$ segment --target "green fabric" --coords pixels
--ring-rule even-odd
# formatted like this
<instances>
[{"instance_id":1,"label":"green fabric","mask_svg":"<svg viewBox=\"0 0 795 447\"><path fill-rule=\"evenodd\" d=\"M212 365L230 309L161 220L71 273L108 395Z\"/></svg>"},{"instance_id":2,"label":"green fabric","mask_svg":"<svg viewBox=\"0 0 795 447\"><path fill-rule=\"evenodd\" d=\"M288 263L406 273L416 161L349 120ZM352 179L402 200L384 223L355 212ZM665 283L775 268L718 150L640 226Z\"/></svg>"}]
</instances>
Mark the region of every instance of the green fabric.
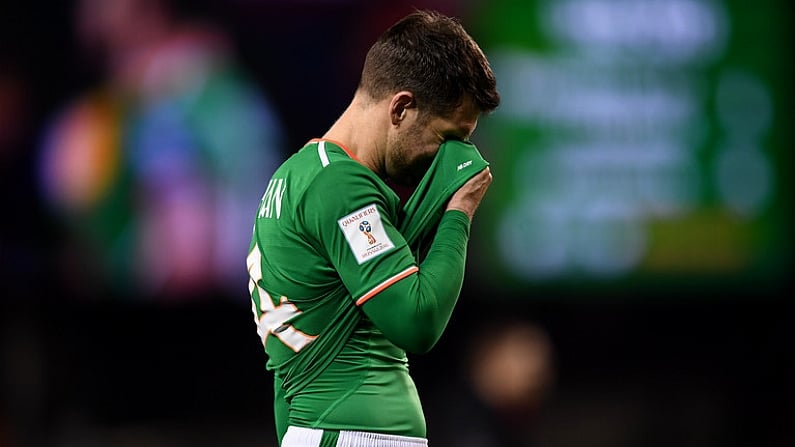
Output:
<instances>
[{"instance_id":1,"label":"green fabric","mask_svg":"<svg viewBox=\"0 0 795 447\"><path fill-rule=\"evenodd\" d=\"M324 430L319 447L336 447L339 435L339 431L328 430Z\"/></svg>"},{"instance_id":2,"label":"green fabric","mask_svg":"<svg viewBox=\"0 0 795 447\"><path fill-rule=\"evenodd\" d=\"M289 405L285 397L285 390L282 385L283 381L276 375L274 375L274 413L275 427L279 446L289 426Z\"/></svg>"},{"instance_id":3,"label":"green fabric","mask_svg":"<svg viewBox=\"0 0 795 447\"><path fill-rule=\"evenodd\" d=\"M446 204L451 197L459 188L476 174L486 168L489 164L481 155L473 143L456 140L448 140L441 145L428 171L424 176L418 186L402 208L402 215L399 230L409 244L416 255L424 249L429 237L433 234L444 212Z\"/></svg>"},{"instance_id":4,"label":"green fabric","mask_svg":"<svg viewBox=\"0 0 795 447\"><path fill-rule=\"evenodd\" d=\"M394 284L366 303L362 307L367 315L392 343L412 353L424 353L430 350L440 338L451 316L458 298L463 282L467 242L470 225L468 216L460 211L455 210L445 212L432 246L417 275L413 275Z\"/></svg>"},{"instance_id":5,"label":"green fabric","mask_svg":"<svg viewBox=\"0 0 795 447\"><path fill-rule=\"evenodd\" d=\"M358 298L393 276L416 268L416 262L406 242L393 223L398 221L400 205L397 195L378 177L334 143L313 141L296 153L273 174L258 209L250 252L247 262L251 278L250 289L255 320L268 357L267 368L274 373L275 390L274 411L279 441L289 425L325 429L371 430L410 436L425 436L425 422L416 389L409 375L405 351L391 344L354 303ZM366 220L375 240L372 245L358 226Z\"/></svg>"},{"instance_id":6,"label":"green fabric","mask_svg":"<svg viewBox=\"0 0 795 447\"><path fill-rule=\"evenodd\" d=\"M425 438L425 421L416 387L410 377L405 349L415 352L427 351L438 340L448 321L461 288L470 220L460 211L443 212L449 197L467 180L487 165L473 145L461 142L443 143L428 173L402 209L396 194L368 169L331 141L312 141L281 166L271 180L259 207L248 261L253 310L268 357L267 367L274 372L275 399L274 408L279 443L289 425L328 430L362 430ZM436 235L434 241L416 273L418 255L423 241ZM357 299L370 297L360 309L356 305Z\"/></svg>"},{"instance_id":7,"label":"green fabric","mask_svg":"<svg viewBox=\"0 0 795 447\"><path fill-rule=\"evenodd\" d=\"M462 286L470 224L469 219L462 211L445 212L447 202L463 184L488 166L488 162L483 158L474 144L458 140L448 140L441 145L430 167L401 210L400 232L405 238L416 258L420 259L433 236L433 243L417 274L397 282L363 305L363 310L390 341L410 352L421 353L428 351L437 342L448 322L456 303Z\"/></svg>"},{"instance_id":8,"label":"green fabric","mask_svg":"<svg viewBox=\"0 0 795 447\"><path fill-rule=\"evenodd\" d=\"M271 179L258 209L248 262L251 279L250 287L253 310L268 358L267 367L274 372L276 389L274 405L278 433L282 436L288 425L313 428L356 429L375 427L387 432L416 436L425 432L424 420L415 388L409 377L405 351L394 346L368 321L363 321L363 314L355 304L355 300L387 279L416 265L410 250L392 222L397 222L400 206L398 196L371 171L349 156L344 149L330 142L315 142L307 145L281 166ZM358 408L379 417L365 420L350 412L335 410L346 407L345 400L355 400L372 382L386 387L378 403L395 410L387 413ZM362 212L378 241L368 245L366 234L358 230L357 212ZM356 244L368 248L365 258L357 257ZM340 229L350 219L353 232L347 235ZM379 379L392 376L397 379L382 383ZM371 368L377 368L382 376L371 375ZM378 358L379 364L372 364L370 358Z\"/></svg>"},{"instance_id":9,"label":"green fabric","mask_svg":"<svg viewBox=\"0 0 795 447\"><path fill-rule=\"evenodd\" d=\"M409 352L424 353L431 349L441 336L450 318L462 286L470 224L469 219L462 211L445 211L447 202L463 184L488 166L488 162L483 158L474 144L458 140L448 140L441 145L430 167L401 210L401 221L398 227L417 259L421 257L433 236L433 243L417 274L397 282L363 305L363 310L390 341Z\"/></svg>"},{"instance_id":10,"label":"green fabric","mask_svg":"<svg viewBox=\"0 0 795 447\"><path fill-rule=\"evenodd\" d=\"M308 145L292 157L275 172L263 197L256 220L249 263L253 283L250 287L260 334L264 339L269 368L281 377L288 401L304 388L341 350L362 317L353 302L356 298L393 275L413 266L415 262L401 236L390 222L397 219L400 199L368 169L349 157L341 148L329 143L323 147L329 162L325 167L319 156L317 142ZM338 219L369 205L378 211L368 217L375 227L377 215L384 234L377 243L389 240L394 247L359 264L338 224Z\"/></svg>"}]
</instances>

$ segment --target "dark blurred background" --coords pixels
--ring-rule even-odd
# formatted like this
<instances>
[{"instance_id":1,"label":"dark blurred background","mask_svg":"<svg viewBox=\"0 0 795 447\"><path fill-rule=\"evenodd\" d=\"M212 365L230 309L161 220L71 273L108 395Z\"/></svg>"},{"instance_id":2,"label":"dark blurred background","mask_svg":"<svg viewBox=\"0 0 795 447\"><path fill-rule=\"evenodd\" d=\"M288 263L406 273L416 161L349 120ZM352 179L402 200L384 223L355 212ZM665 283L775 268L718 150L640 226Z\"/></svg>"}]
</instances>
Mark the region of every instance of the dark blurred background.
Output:
<instances>
[{"instance_id":1,"label":"dark blurred background","mask_svg":"<svg viewBox=\"0 0 795 447\"><path fill-rule=\"evenodd\" d=\"M0 9L0 446L274 446L271 380L249 307L244 262L255 208L273 167L312 138L322 135L351 99L366 49L385 28L417 6L459 16L492 61L504 99L499 111L482 119L474 140L491 164L496 179L475 221L465 288L447 332L432 353L409 358L424 403L432 446L795 446L794 325L786 290L792 270L793 20L791 4L780 0L478 0L376 1L354 0L76 0L60 2L3 2Z\"/></svg>"}]
</instances>

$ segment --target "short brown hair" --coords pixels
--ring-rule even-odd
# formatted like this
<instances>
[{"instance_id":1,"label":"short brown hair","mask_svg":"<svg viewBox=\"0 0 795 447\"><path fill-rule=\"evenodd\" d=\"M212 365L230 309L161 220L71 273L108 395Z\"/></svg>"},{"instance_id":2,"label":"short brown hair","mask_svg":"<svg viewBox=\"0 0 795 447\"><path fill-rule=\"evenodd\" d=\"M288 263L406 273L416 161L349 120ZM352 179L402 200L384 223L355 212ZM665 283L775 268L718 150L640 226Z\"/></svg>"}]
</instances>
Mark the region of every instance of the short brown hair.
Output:
<instances>
[{"instance_id":1,"label":"short brown hair","mask_svg":"<svg viewBox=\"0 0 795 447\"><path fill-rule=\"evenodd\" d=\"M469 96L483 113L491 112L499 105L500 97L496 89L496 79L484 54L478 45L457 20L432 11L416 11L397 22L381 35L367 53L361 78L359 88L374 98L379 99L402 90L407 90L414 94L418 107L438 116L449 116Z\"/></svg>"}]
</instances>

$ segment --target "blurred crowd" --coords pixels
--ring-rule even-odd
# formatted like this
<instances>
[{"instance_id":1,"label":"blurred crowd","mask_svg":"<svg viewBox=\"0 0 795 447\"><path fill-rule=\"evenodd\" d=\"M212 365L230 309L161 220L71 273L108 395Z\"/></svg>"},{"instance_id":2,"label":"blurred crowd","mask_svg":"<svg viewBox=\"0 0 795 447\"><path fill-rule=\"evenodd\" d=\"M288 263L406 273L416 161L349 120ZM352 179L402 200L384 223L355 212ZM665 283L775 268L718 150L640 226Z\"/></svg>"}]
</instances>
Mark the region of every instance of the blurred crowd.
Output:
<instances>
[{"instance_id":1,"label":"blurred crowd","mask_svg":"<svg viewBox=\"0 0 795 447\"><path fill-rule=\"evenodd\" d=\"M228 37L207 23L181 20L162 0L85 0L78 2L75 13L77 41L95 63L100 63L105 79L59 109L44 134L38 166L38 179L46 204L68 224L68 240L60 259L71 284L100 284L114 295L171 299L211 292L221 288L236 290L246 277L237 259L248 247L252 204L256 204L263 181L280 161L284 143L280 124L271 103L234 63Z\"/></svg>"}]
</instances>

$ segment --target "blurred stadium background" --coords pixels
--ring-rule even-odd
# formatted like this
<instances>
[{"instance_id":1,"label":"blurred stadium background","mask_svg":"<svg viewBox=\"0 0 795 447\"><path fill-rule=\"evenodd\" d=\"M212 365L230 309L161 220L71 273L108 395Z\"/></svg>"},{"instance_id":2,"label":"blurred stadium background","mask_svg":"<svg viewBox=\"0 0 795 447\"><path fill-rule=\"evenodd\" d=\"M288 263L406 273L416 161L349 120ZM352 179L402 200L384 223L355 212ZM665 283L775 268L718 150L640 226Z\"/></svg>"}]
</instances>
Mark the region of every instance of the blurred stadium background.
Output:
<instances>
[{"instance_id":1,"label":"blurred stadium background","mask_svg":"<svg viewBox=\"0 0 795 447\"><path fill-rule=\"evenodd\" d=\"M321 135L350 101L366 49L382 30L416 6L459 16L492 60L504 101L497 113L482 119L474 140L492 163L495 181L474 225L468 276L458 308L440 345L428 355L411 357L412 369L425 404L431 445L472 447L795 446L794 325L786 286L792 273L793 17L791 4L781 0L458 0L378 1L354 0L72 0L61 2L4 2L0 7L0 347L0 446L274 446L270 378L249 311L244 262L253 211L272 167L313 137Z\"/></svg>"}]
</instances>

